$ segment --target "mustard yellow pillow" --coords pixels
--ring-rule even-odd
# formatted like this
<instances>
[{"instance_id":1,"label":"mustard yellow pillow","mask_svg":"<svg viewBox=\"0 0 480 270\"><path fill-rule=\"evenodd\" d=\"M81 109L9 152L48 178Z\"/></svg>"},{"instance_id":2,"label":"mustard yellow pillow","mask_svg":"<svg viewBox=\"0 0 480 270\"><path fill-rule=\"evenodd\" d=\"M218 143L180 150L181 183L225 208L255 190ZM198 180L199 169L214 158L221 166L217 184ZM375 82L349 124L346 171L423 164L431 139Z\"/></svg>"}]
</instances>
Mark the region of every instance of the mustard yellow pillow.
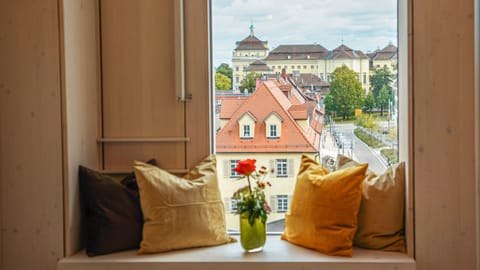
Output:
<instances>
[{"instance_id":1,"label":"mustard yellow pillow","mask_svg":"<svg viewBox=\"0 0 480 270\"><path fill-rule=\"evenodd\" d=\"M360 204L362 188L361 184L364 178L368 165L364 164L351 167L330 173L314 160L303 154L291 205L290 211L286 215L285 230L281 238L298 245L317 250L328 255L352 256L352 242L357 226L357 215Z\"/></svg>"},{"instance_id":2,"label":"mustard yellow pillow","mask_svg":"<svg viewBox=\"0 0 480 270\"><path fill-rule=\"evenodd\" d=\"M175 176L160 168L136 161L134 163L134 169L139 189L141 208L144 216L143 235L138 254L162 252L170 250L204 246L210 246L228 243L235 240L227 235L223 202L221 201L216 172L216 161L213 155L204 160L199 164L183 178Z\"/></svg>"},{"instance_id":3,"label":"mustard yellow pillow","mask_svg":"<svg viewBox=\"0 0 480 270\"><path fill-rule=\"evenodd\" d=\"M405 252L404 216L405 206L405 167L403 162L388 168L383 174L377 175L368 169L363 184L363 194L360 208L358 216L358 228L354 240L354 245L363 248ZM337 168L342 169L357 165L358 163L345 156L339 155L337 158Z\"/></svg>"}]
</instances>

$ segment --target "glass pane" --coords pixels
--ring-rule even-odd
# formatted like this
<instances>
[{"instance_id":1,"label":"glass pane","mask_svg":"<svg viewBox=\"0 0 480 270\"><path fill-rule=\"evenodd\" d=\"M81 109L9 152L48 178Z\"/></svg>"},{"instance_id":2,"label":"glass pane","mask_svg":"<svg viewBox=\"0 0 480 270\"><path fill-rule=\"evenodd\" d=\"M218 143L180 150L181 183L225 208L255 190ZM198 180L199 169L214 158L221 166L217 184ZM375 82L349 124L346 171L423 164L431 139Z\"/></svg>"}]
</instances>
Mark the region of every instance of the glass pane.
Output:
<instances>
[{"instance_id":1,"label":"glass pane","mask_svg":"<svg viewBox=\"0 0 480 270\"><path fill-rule=\"evenodd\" d=\"M369 168L378 173L383 172L389 164L398 162L397 99L397 0L306 0L291 1L281 0L212 0L212 58L214 75L216 152L221 192L227 207L227 226L230 231L238 231L239 217L235 215L236 203L232 201L233 193L248 183L237 174L232 172L232 160L257 159L257 168L264 166L275 171L265 177L273 185L265 189L267 200L272 209L267 221L267 231L283 231L285 213L288 209L294 188L301 155L306 154L317 160L330 170L334 170L337 154L342 154L363 163L369 163Z\"/></svg>"}]
</instances>

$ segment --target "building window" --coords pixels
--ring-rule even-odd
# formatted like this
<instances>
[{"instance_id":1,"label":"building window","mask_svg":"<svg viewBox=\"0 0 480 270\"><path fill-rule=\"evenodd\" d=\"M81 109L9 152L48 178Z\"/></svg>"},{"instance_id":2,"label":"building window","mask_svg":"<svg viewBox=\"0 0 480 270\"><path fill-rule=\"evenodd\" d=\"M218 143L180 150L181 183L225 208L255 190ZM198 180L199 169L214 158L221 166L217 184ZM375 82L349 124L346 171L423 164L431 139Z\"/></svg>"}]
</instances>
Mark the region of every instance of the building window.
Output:
<instances>
[{"instance_id":1,"label":"building window","mask_svg":"<svg viewBox=\"0 0 480 270\"><path fill-rule=\"evenodd\" d=\"M239 76L236 76L235 79L236 83L239 83L240 79L239 81Z\"/></svg>"},{"instance_id":2,"label":"building window","mask_svg":"<svg viewBox=\"0 0 480 270\"><path fill-rule=\"evenodd\" d=\"M296 67L299 69L301 69L301 66L299 65Z\"/></svg>"},{"instance_id":3,"label":"building window","mask_svg":"<svg viewBox=\"0 0 480 270\"><path fill-rule=\"evenodd\" d=\"M307 69L307 66L305 65L302 67L305 69Z\"/></svg>"},{"instance_id":4,"label":"building window","mask_svg":"<svg viewBox=\"0 0 480 270\"><path fill-rule=\"evenodd\" d=\"M239 67L238 66L236 67L235 68L237 72L239 71Z\"/></svg>"},{"instance_id":5,"label":"building window","mask_svg":"<svg viewBox=\"0 0 480 270\"><path fill-rule=\"evenodd\" d=\"M315 68L314 65L311 65L311 69L314 69Z\"/></svg>"},{"instance_id":6,"label":"building window","mask_svg":"<svg viewBox=\"0 0 480 270\"><path fill-rule=\"evenodd\" d=\"M246 72L247 71L247 67L245 67L247 66L243 67L243 72Z\"/></svg>"},{"instance_id":7,"label":"building window","mask_svg":"<svg viewBox=\"0 0 480 270\"><path fill-rule=\"evenodd\" d=\"M252 136L251 137L251 132L250 125L243 125L243 126L242 138L251 138Z\"/></svg>"},{"instance_id":8,"label":"building window","mask_svg":"<svg viewBox=\"0 0 480 270\"><path fill-rule=\"evenodd\" d=\"M278 69L281 69L281 66L277 66Z\"/></svg>"},{"instance_id":9,"label":"building window","mask_svg":"<svg viewBox=\"0 0 480 270\"><path fill-rule=\"evenodd\" d=\"M323 81L324 80L323 73L320 73L320 79Z\"/></svg>"},{"instance_id":10,"label":"building window","mask_svg":"<svg viewBox=\"0 0 480 270\"><path fill-rule=\"evenodd\" d=\"M363 84L366 84L367 82L367 76L365 72L363 75Z\"/></svg>"},{"instance_id":11,"label":"building window","mask_svg":"<svg viewBox=\"0 0 480 270\"><path fill-rule=\"evenodd\" d=\"M292 70L295 69L295 66L293 65L291 66Z\"/></svg>"},{"instance_id":12,"label":"building window","mask_svg":"<svg viewBox=\"0 0 480 270\"><path fill-rule=\"evenodd\" d=\"M234 167L235 169L239 160L230 160L230 178L237 178L241 176L240 174L234 171Z\"/></svg>"},{"instance_id":13,"label":"building window","mask_svg":"<svg viewBox=\"0 0 480 270\"><path fill-rule=\"evenodd\" d=\"M238 199L232 198L231 199L231 211L232 213L236 213L237 211L237 205Z\"/></svg>"},{"instance_id":14,"label":"building window","mask_svg":"<svg viewBox=\"0 0 480 270\"><path fill-rule=\"evenodd\" d=\"M277 126L273 124L269 125L269 134L268 132L269 136L267 137L272 138L278 138Z\"/></svg>"},{"instance_id":15,"label":"building window","mask_svg":"<svg viewBox=\"0 0 480 270\"><path fill-rule=\"evenodd\" d=\"M272 66L272 70L276 69L275 68L275 66Z\"/></svg>"},{"instance_id":16,"label":"building window","mask_svg":"<svg viewBox=\"0 0 480 270\"><path fill-rule=\"evenodd\" d=\"M277 159L276 162L276 176L279 177L288 177L287 166L287 159Z\"/></svg>"},{"instance_id":17,"label":"building window","mask_svg":"<svg viewBox=\"0 0 480 270\"><path fill-rule=\"evenodd\" d=\"M288 210L288 205L289 201L288 199L288 195L277 195L277 212L287 212Z\"/></svg>"}]
</instances>

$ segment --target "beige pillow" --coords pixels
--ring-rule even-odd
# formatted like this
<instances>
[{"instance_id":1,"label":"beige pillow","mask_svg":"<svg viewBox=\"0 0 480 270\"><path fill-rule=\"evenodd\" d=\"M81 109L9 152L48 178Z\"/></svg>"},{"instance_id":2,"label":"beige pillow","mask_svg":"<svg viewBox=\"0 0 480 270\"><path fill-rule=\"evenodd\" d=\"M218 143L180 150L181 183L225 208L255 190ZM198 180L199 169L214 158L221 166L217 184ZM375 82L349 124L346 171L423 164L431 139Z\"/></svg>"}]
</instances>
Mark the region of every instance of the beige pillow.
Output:
<instances>
[{"instance_id":1,"label":"beige pillow","mask_svg":"<svg viewBox=\"0 0 480 270\"><path fill-rule=\"evenodd\" d=\"M138 254L162 252L170 250L223 244L236 241L227 235L223 202L221 201L216 172L216 161L213 155L204 160L199 164L183 178L175 176L160 168L136 161L134 163L134 169L139 189L141 206L144 218L143 235Z\"/></svg>"},{"instance_id":2,"label":"beige pillow","mask_svg":"<svg viewBox=\"0 0 480 270\"><path fill-rule=\"evenodd\" d=\"M363 184L363 193L358 218L358 228L353 242L354 246L371 249L377 249L387 251L396 251L405 252L404 216L405 206L405 167L403 162L388 168L383 174L377 175L368 169ZM337 169L342 169L357 165L358 163L345 156L339 155L337 158Z\"/></svg>"}]
</instances>

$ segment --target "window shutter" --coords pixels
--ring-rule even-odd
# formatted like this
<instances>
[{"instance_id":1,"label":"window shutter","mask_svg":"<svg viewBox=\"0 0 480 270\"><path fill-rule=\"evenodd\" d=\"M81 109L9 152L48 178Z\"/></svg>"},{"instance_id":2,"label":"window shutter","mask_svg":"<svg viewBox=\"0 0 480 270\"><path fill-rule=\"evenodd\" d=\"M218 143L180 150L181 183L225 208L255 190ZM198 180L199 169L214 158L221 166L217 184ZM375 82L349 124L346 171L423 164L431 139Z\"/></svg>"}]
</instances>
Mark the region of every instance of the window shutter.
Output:
<instances>
[{"instance_id":1,"label":"window shutter","mask_svg":"<svg viewBox=\"0 0 480 270\"><path fill-rule=\"evenodd\" d=\"M271 178L274 178L276 176L276 172L277 168L275 167L276 163L274 159L271 159L269 162L269 168L268 168L270 172L269 173ZM273 168L274 172L272 174L271 171Z\"/></svg>"},{"instance_id":2,"label":"window shutter","mask_svg":"<svg viewBox=\"0 0 480 270\"><path fill-rule=\"evenodd\" d=\"M230 162L228 160L224 160L223 163L223 179L227 179L230 178Z\"/></svg>"},{"instance_id":3,"label":"window shutter","mask_svg":"<svg viewBox=\"0 0 480 270\"><path fill-rule=\"evenodd\" d=\"M277 208L277 196L275 195L271 195L270 198L270 207L273 213L274 212L275 212Z\"/></svg>"},{"instance_id":4,"label":"window shutter","mask_svg":"<svg viewBox=\"0 0 480 270\"><path fill-rule=\"evenodd\" d=\"M287 166L287 171L288 169L287 173L289 177L294 177L295 175L294 168L296 167L294 166L295 160L293 159L288 159Z\"/></svg>"},{"instance_id":5,"label":"window shutter","mask_svg":"<svg viewBox=\"0 0 480 270\"><path fill-rule=\"evenodd\" d=\"M230 198L228 197L224 197L223 203L224 202L225 213L229 213L231 211L230 206L231 205Z\"/></svg>"}]
</instances>

